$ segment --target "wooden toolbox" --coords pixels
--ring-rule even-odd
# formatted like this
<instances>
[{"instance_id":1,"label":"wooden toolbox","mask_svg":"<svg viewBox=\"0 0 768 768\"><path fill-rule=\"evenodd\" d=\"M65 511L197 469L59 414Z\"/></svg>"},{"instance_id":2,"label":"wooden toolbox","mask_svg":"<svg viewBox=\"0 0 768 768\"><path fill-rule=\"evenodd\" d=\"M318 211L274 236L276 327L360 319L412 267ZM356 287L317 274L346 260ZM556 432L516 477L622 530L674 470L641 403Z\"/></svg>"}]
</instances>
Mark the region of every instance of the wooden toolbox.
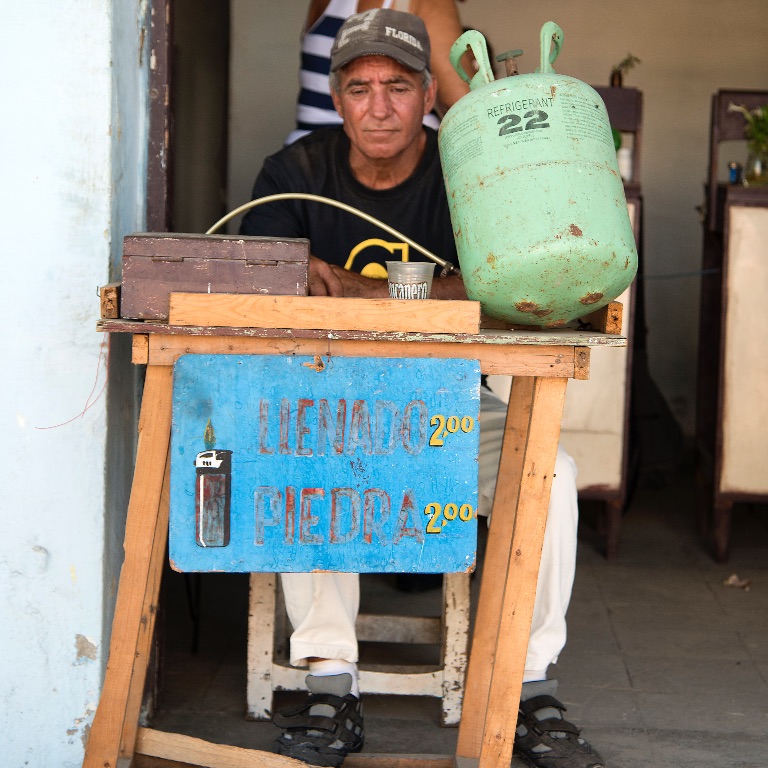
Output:
<instances>
[{"instance_id":1,"label":"wooden toolbox","mask_svg":"<svg viewBox=\"0 0 768 768\"><path fill-rule=\"evenodd\" d=\"M131 319L167 320L169 313L169 296L170 292L264 294L306 296L308 285L309 241L302 239L186 234L142 233L124 237L121 300L121 317Z\"/></svg>"}]
</instances>

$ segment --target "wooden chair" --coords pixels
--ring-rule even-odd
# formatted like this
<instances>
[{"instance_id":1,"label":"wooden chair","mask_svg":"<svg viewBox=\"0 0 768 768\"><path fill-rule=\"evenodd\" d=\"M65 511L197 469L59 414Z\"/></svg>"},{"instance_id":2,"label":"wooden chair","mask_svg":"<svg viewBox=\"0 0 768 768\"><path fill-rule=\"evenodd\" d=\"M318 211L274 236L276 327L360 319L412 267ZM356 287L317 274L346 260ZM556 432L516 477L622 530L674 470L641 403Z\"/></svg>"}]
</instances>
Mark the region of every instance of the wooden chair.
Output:
<instances>
[{"instance_id":1,"label":"wooden chair","mask_svg":"<svg viewBox=\"0 0 768 768\"><path fill-rule=\"evenodd\" d=\"M720 90L712 95L709 156L702 221L703 227L702 273L700 299L696 421L696 457L699 525L702 538L711 549L716 560L723 563L728 557L732 510L735 502L765 502L768 498L768 483L763 466L768 444L764 429L765 411L761 409L768 380L768 371L753 351L761 345L768 329L765 296L768 286L768 187L749 188L724 182L727 157L723 157L723 142L744 141L746 121L739 112L728 111L729 104L743 105L749 109L768 104L768 91Z\"/></svg>"},{"instance_id":2,"label":"wooden chair","mask_svg":"<svg viewBox=\"0 0 768 768\"><path fill-rule=\"evenodd\" d=\"M382 643L437 644L441 646L441 664L436 667L409 665L360 665L360 689L362 693L430 696L442 699L441 724L453 727L459 723L468 654L470 603L469 573L453 573L443 575L443 608L441 617L430 617L359 614L356 625L358 640ZM250 592L248 626L247 717L256 720L270 719L272 712L273 692L279 690L305 690L306 669L291 667L288 662L288 628L277 575L269 573L253 573L250 577Z\"/></svg>"}]
</instances>

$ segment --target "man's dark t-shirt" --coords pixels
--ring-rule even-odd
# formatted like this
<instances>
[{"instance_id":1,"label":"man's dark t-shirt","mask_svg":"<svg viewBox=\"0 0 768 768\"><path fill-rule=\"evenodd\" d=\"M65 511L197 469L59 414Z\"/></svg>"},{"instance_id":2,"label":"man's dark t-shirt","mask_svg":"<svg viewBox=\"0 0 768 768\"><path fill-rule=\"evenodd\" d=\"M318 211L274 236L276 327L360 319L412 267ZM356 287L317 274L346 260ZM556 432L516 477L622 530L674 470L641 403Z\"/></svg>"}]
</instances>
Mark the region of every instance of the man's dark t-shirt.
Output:
<instances>
[{"instance_id":1,"label":"man's dark t-shirt","mask_svg":"<svg viewBox=\"0 0 768 768\"><path fill-rule=\"evenodd\" d=\"M352 174L349 164L349 140L341 127L319 129L277 153L267 158L253 188L253 199L279 193L307 193L327 197L354 207L382 221L450 263L457 265L457 257L438 153L436 132L426 127L427 139L423 157L411 177L396 187L384 190L372 190L359 183ZM421 253L379 227L337 207L313 201L291 200L258 205L246 214L240 228L240 234L282 237L298 237L310 239L310 253L328 262L374 277L385 277L384 262L388 260L429 260Z\"/></svg>"}]
</instances>

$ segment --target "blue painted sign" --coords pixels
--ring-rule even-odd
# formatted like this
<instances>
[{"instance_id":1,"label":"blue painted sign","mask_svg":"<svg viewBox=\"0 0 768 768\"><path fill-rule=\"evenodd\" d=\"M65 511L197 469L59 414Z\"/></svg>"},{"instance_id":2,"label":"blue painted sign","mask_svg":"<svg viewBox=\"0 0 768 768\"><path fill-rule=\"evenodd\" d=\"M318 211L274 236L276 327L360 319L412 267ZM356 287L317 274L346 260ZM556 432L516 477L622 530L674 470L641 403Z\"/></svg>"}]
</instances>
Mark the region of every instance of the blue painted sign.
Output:
<instances>
[{"instance_id":1,"label":"blue painted sign","mask_svg":"<svg viewBox=\"0 0 768 768\"><path fill-rule=\"evenodd\" d=\"M171 448L170 556L173 568L182 571L270 572L458 572L470 570L475 562L478 454L479 362L471 360L234 355L185 355L175 362Z\"/></svg>"}]
</instances>

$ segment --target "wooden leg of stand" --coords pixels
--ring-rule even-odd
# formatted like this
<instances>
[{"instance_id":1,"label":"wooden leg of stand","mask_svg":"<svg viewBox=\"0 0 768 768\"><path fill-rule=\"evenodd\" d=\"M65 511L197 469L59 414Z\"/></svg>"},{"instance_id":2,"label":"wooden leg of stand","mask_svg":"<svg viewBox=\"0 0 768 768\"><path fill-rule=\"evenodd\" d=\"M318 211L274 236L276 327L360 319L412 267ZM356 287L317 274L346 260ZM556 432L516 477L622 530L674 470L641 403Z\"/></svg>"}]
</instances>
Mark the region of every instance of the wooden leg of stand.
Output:
<instances>
[{"instance_id":1,"label":"wooden leg of stand","mask_svg":"<svg viewBox=\"0 0 768 768\"><path fill-rule=\"evenodd\" d=\"M506 581L486 714L483 741L480 757L480 768L507 768L511 761L516 725L516 709L520 696L536 591L537 580L557 450L567 379L536 379L531 406L531 416L517 507L515 525L506 575Z\"/></svg>"},{"instance_id":2,"label":"wooden leg of stand","mask_svg":"<svg viewBox=\"0 0 768 768\"><path fill-rule=\"evenodd\" d=\"M457 764L479 759L480 768L506 768L510 765L516 725L517 702L520 696L538 572L567 379L516 378L512 385L490 532L483 572L491 578L483 578L470 660L457 751ZM494 577L506 572L506 580L503 585Z\"/></svg>"},{"instance_id":3,"label":"wooden leg of stand","mask_svg":"<svg viewBox=\"0 0 768 768\"><path fill-rule=\"evenodd\" d=\"M498 577L498 568L506 568L514 529L515 513L524 460L534 379L527 377L515 377L512 383L501 453L497 485L493 503L487 547L484 559L483 574L489 574L488 578L483 577L481 584L467 672L457 746L457 755L475 760L479 758L488 695L503 595L503 583Z\"/></svg>"},{"instance_id":4,"label":"wooden leg of stand","mask_svg":"<svg viewBox=\"0 0 768 768\"><path fill-rule=\"evenodd\" d=\"M150 571L143 602L140 632L137 647L133 673L127 699L126 714L120 746L120 757L133 757L139 722L141 707L146 685L146 678L151 652L168 536L170 491L170 455L166 465L150 562Z\"/></svg>"},{"instance_id":5,"label":"wooden leg of stand","mask_svg":"<svg viewBox=\"0 0 768 768\"><path fill-rule=\"evenodd\" d=\"M111 637L109 657L101 698L90 732L83 768L116 768L119 759L132 755L133 744L121 744L128 717L129 700L135 700L135 686L143 687L146 670L146 659L142 660L142 644L146 629L148 606L155 605L157 597L151 595L159 586L158 568L162 568L168 525L160 526L158 518L169 450L172 402L172 367L148 366L142 402L135 472L127 516L124 546L125 557L121 572Z\"/></svg>"}]
</instances>

